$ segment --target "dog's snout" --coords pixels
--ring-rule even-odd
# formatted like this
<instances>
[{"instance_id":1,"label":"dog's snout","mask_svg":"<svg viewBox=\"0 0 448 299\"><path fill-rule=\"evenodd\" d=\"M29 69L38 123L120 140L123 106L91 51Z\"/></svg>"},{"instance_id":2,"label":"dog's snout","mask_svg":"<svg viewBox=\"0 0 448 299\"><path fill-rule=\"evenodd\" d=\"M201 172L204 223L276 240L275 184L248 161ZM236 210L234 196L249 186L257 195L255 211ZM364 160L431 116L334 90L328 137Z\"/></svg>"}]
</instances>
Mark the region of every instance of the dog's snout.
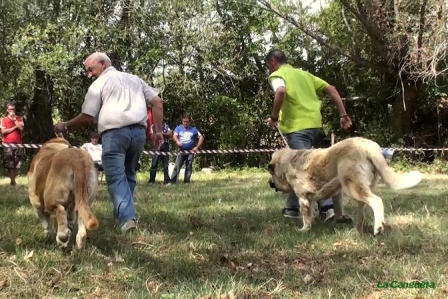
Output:
<instances>
[{"instance_id":1,"label":"dog's snout","mask_svg":"<svg viewBox=\"0 0 448 299\"><path fill-rule=\"evenodd\" d=\"M275 189L276 192L280 190L276 187L276 186L271 176L268 181L270 188Z\"/></svg>"}]
</instances>

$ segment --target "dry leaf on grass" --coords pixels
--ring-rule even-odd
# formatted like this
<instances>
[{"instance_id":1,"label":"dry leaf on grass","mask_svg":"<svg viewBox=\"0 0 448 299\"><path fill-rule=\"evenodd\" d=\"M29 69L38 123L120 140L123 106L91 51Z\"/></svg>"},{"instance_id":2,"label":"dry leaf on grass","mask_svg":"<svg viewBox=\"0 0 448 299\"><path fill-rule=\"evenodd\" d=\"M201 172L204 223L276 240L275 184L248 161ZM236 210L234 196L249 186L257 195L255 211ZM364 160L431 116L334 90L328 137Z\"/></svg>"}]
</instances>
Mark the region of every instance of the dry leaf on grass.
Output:
<instances>
[{"instance_id":1,"label":"dry leaf on grass","mask_svg":"<svg viewBox=\"0 0 448 299\"><path fill-rule=\"evenodd\" d=\"M335 247L338 248L339 248L343 247L343 243L340 241L336 241L334 244Z\"/></svg>"},{"instance_id":2,"label":"dry leaf on grass","mask_svg":"<svg viewBox=\"0 0 448 299\"><path fill-rule=\"evenodd\" d=\"M374 292L363 299L380 299L381 297L381 293L377 291Z\"/></svg>"},{"instance_id":3,"label":"dry leaf on grass","mask_svg":"<svg viewBox=\"0 0 448 299\"><path fill-rule=\"evenodd\" d=\"M8 286L8 279L6 274L5 274L1 276L0 277L0 291L3 290L4 287Z\"/></svg>"},{"instance_id":4,"label":"dry leaf on grass","mask_svg":"<svg viewBox=\"0 0 448 299\"><path fill-rule=\"evenodd\" d=\"M115 253L114 261L117 262L124 262L124 260L120 255L116 254Z\"/></svg>"},{"instance_id":5,"label":"dry leaf on grass","mask_svg":"<svg viewBox=\"0 0 448 299\"><path fill-rule=\"evenodd\" d=\"M189 247L192 251L196 251L197 249L193 242L191 242L189 243Z\"/></svg>"},{"instance_id":6,"label":"dry leaf on grass","mask_svg":"<svg viewBox=\"0 0 448 299\"><path fill-rule=\"evenodd\" d=\"M303 260L301 259L297 259L292 262L293 267L299 269L305 269L306 267L306 266Z\"/></svg>"},{"instance_id":7,"label":"dry leaf on grass","mask_svg":"<svg viewBox=\"0 0 448 299\"><path fill-rule=\"evenodd\" d=\"M159 289L160 288L162 284L158 284L153 281L149 281L149 279L146 283L146 287L148 291L148 292L157 293L158 293Z\"/></svg>"},{"instance_id":8,"label":"dry leaf on grass","mask_svg":"<svg viewBox=\"0 0 448 299\"><path fill-rule=\"evenodd\" d=\"M237 269L236 264L232 261L228 259L227 255L222 255L220 259L220 262L222 266L226 266L230 268L231 270L236 271Z\"/></svg>"},{"instance_id":9,"label":"dry leaf on grass","mask_svg":"<svg viewBox=\"0 0 448 299\"><path fill-rule=\"evenodd\" d=\"M17 238L16 240L16 244L17 246L21 244L22 243L22 239L21 238Z\"/></svg>"},{"instance_id":10,"label":"dry leaf on grass","mask_svg":"<svg viewBox=\"0 0 448 299\"><path fill-rule=\"evenodd\" d=\"M233 293L233 291L229 291L228 293L215 296L209 296L209 295L198 298L200 299L236 299L236 298Z\"/></svg>"},{"instance_id":11,"label":"dry leaf on grass","mask_svg":"<svg viewBox=\"0 0 448 299\"><path fill-rule=\"evenodd\" d=\"M272 299L272 296L269 294L263 294L261 298L264 299Z\"/></svg>"},{"instance_id":12,"label":"dry leaf on grass","mask_svg":"<svg viewBox=\"0 0 448 299\"><path fill-rule=\"evenodd\" d=\"M85 297L85 299L111 299L111 298L108 293L103 292L98 286L93 293Z\"/></svg>"},{"instance_id":13,"label":"dry leaf on grass","mask_svg":"<svg viewBox=\"0 0 448 299\"><path fill-rule=\"evenodd\" d=\"M27 262L32 258L34 253L32 249L30 252L26 251L26 253L23 259L26 263Z\"/></svg>"},{"instance_id":14,"label":"dry leaf on grass","mask_svg":"<svg viewBox=\"0 0 448 299\"><path fill-rule=\"evenodd\" d=\"M305 284L308 284L312 282L313 281L313 277L311 275L307 274L306 275L303 279L303 282L304 280Z\"/></svg>"}]
</instances>

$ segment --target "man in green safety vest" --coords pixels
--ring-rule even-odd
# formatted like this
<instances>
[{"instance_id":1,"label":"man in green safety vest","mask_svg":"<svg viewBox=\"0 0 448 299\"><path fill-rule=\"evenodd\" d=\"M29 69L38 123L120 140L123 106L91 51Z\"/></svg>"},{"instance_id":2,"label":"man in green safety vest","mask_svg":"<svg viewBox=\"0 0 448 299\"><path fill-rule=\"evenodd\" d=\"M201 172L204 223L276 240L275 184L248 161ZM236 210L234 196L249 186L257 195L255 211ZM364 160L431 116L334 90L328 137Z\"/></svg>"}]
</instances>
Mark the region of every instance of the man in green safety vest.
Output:
<instances>
[{"instance_id":1,"label":"man in green safety vest","mask_svg":"<svg viewBox=\"0 0 448 299\"><path fill-rule=\"evenodd\" d=\"M282 51L277 49L270 50L265 59L267 65L269 70L269 78L270 84L275 93L274 101L272 111L268 122L271 127L277 127L284 136L289 147L293 149L309 149L313 147L317 148L322 140L324 135L322 128L321 103L319 99L319 94L324 93L328 95L336 106L339 112L340 122L341 127L345 129L349 128L352 124L350 117L347 114L340 96L336 88L323 80L306 71L293 67L287 63L286 55ZM298 199L294 192L290 192L286 202L286 207L282 209L283 216L291 218L298 218L300 215ZM320 218L325 221L332 220L335 214L332 198L321 201L319 205Z\"/></svg>"}]
</instances>

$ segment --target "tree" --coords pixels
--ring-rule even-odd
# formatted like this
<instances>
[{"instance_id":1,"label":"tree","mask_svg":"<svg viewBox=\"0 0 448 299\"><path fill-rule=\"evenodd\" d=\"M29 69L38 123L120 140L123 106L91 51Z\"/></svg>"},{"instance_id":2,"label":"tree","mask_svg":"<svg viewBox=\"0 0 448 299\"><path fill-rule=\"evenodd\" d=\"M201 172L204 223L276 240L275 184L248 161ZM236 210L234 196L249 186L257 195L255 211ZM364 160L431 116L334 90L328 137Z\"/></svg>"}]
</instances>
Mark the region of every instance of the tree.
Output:
<instances>
[{"instance_id":1,"label":"tree","mask_svg":"<svg viewBox=\"0 0 448 299\"><path fill-rule=\"evenodd\" d=\"M448 35L446 8L446 2L442 0L424 0L420 1L410 0L383 0L333 0L328 9L340 8L340 16L346 27L354 36L362 34L368 38L368 43L365 43L363 38L353 38L350 43L342 45L330 39L331 33L322 28L322 33L314 30L301 13L297 19L296 12L301 12L301 8L281 5L275 5L268 1L258 1L262 7L287 21L305 34L316 40L319 44L348 59L361 67L381 72L388 82L392 82L401 89L393 104L393 109L397 136L408 136L412 133L415 120L414 114L417 101L423 85L434 81L446 71L446 51L448 47L447 39ZM407 143L411 142L408 137Z\"/></svg>"}]
</instances>

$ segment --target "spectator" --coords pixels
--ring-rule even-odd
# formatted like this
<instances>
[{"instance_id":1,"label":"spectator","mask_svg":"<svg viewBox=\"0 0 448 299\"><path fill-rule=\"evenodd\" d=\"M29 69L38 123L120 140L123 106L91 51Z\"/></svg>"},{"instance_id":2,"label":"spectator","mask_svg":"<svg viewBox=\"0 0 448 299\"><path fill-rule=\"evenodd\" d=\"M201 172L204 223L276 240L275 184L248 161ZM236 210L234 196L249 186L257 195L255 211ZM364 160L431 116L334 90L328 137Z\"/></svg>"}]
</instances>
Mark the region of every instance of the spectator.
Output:
<instances>
[{"instance_id":1,"label":"spectator","mask_svg":"<svg viewBox=\"0 0 448 299\"><path fill-rule=\"evenodd\" d=\"M102 146L99 142L99 134L96 132L92 132L89 134L89 138L91 142L87 143L85 143L80 147L83 149L87 151L91 156L93 161L94 161L95 165L99 171L103 171L102 160L101 158L102 154Z\"/></svg>"},{"instance_id":2,"label":"spectator","mask_svg":"<svg viewBox=\"0 0 448 299\"><path fill-rule=\"evenodd\" d=\"M314 147L318 147L323 135L322 127L321 104L319 100L318 95L323 92L329 95L339 112L340 124L342 128L349 128L352 124L351 120L347 114L341 99L335 87L306 71L292 67L287 61L286 55L280 50L274 49L268 52L265 60L269 70L269 77L270 83L275 93L274 101L271 116L268 121L270 127L276 127L279 122L278 128L284 135L290 148L295 149L308 149ZM283 217L299 218L299 206L298 199L294 192L291 191L286 202L286 206L282 211ZM334 208L332 199L326 199L319 202L319 210L321 219L327 221L334 218ZM337 209L342 209L338 205ZM340 198L341 194L336 195Z\"/></svg>"},{"instance_id":3,"label":"spectator","mask_svg":"<svg viewBox=\"0 0 448 299\"><path fill-rule=\"evenodd\" d=\"M5 168L10 179L10 186L16 186L16 178L21 167L25 153L25 148L19 148L7 147L7 145L16 144L23 144L22 136L22 132L24 128L23 118L15 114L16 108L14 104L8 102L7 107L7 116L2 118L0 128L1 126L1 132L3 136L2 140L3 148L3 164Z\"/></svg>"},{"instance_id":4,"label":"spectator","mask_svg":"<svg viewBox=\"0 0 448 299\"><path fill-rule=\"evenodd\" d=\"M155 183L155 181L157 170L159 159L161 159L163 164L164 176L164 185L170 183L169 170L168 171L169 165L169 155L152 155L152 163L151 163L149 183ZM171 130L168 124L164 120L163 126L163 130L164 142L161 147L159 151L169 153L169 139L173 136L173 132Z\"/></svg>"},{"instance_id":5,"label":"spectator","mask_svg":"<svg viewBox=\"0 0 448 299\"><path fill-rule=\"evenodd\" d=\"M68 131L91 125L95 120L98 126L98 131L102 139L102 162L109 192L113 205L113 213L123 235L131 229L137 228L137 217L134 202L134 191L136 184L136 169L138 161L146 143L147 107L151 105L154 121L153 145L158 149L163 142L162 128L163 118L163 102L156 89L151 87L138 76L116 70L112 65L110 58L104 53L94 52L84 62L88 77L94 80L88 90L83 103L81 113L69 121L56 124L55 133L64 133Z\"/></svg>"},{"instance_id":6,"label":"spectator","mask_svg":"<svg viewBox=\"0 0 448 299\"><path fill-rule=\"evenodd\" d=\"M173 139L180 150L185 151L191 151L195 152L200 149L204 141L204 138L197 128L191 125L191 118L186 114L182 119L182 124L177 126L174 131ZM181 169L185 161L186 163L186 167L184 175L184 183L189 183L192 173L192 167L195 155L194 153L179 153L176 159L175 164L171 178L171 183L176 183L178 175ZM198 144L195 143L196 139L198 139Z\"/></svg>"}]
</instances>

